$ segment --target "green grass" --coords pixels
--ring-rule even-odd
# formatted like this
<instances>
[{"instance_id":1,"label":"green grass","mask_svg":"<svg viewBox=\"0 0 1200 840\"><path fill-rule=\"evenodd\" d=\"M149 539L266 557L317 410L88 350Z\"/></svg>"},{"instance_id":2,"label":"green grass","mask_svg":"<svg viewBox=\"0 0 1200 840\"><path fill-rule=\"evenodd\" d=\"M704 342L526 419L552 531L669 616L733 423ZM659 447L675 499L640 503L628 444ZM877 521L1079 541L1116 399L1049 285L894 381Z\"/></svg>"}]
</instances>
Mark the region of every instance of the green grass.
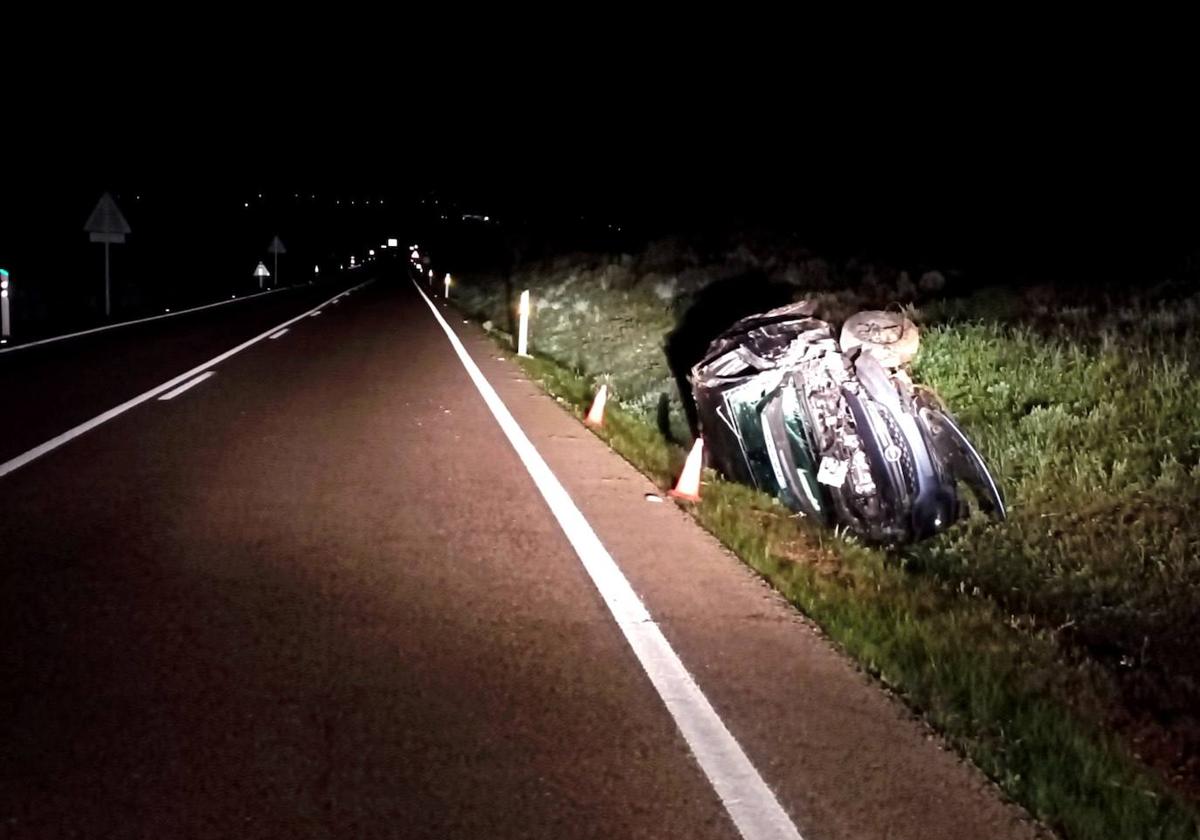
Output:
<instances>
[{"instance_id":1,"label":"green grass","mask_svg":"<svg viewBox=\"0 0 1200 840\"><path fill-rule=\"evenodd\" d=\"M1052 638L1018 632L1010 627L1004 614L985 598L949 591L889 561L887 556L805 526L767 496L707 474L701 503L693 508L698 521L821 626L849 654L917 709L1012 797L1068 838L1197 838L1194 816L1131 759L1112 737L1060 699L1053 683L1064 681L1064 664L1057 658ZM665 490L685 458L682 448L667 445L656 428L610 403L601 437ZM518 360L532 379L582 417L593 392L593 382L545 358ZM1072 683L1087 682L1086 672L1067 676Z\"/></svg>"},{"instance_id":2,"label":"green grass","mask_svg":"<svg viewBox=\"0 0 1200 840\"><path fill-rule=\"evenodd\" d=\"M934 386L967 426L1003 479L1012 501L1010 521L998 526L967 526L910 554L931 574L955 584L980 587L1009 609L1051 626L1071 625L1073 635L1123 671L1169 667L1167 693L1200 701L1193 682L1200 672L1192 654L1200 638L1195 621L1200 595L1200 479L1200 381L1188 348L1196 346L1190 326L1171 336L1143 326L1118 338L1090 335L1040 335L1026 326L954 322L929 329L913 375Z\"/></svg>"},{"instance_id":3,"label":"green grass","mask_svg":"<svg viewBox=\"0 0 1200 840\"><path fill-rule=\"evenodd\" d=\"M1194 349L1200 305L1190 297L1167 308L1127 303L1092 312L1052 305L1038 310L1008 293L986 293L911 310L926 329L913 377L937 389L1001 478L1010 506L1010 519L1001 525L973 518L932 541L892 553L866 547L796 519L771 499L707 474L702 502L693 509L698 520L816 622L849 654L905 699L1015 799L1069 840L1200 837L1194 803L1162 782L1172 770L1171 745L1188 743L1181 725L1195 719L1200 667L1194 660L1200 599L1200 396ZM596 356L570 337L585 330L592 346L629 340L631 304L613 330L595 314L612 293L575 284L572 294L591 297L585 308L560 295L562 317L552 340L533 347L547 356L522 361L529 375L579 414L602 378L623 398L610 403L602 438L663 487L669 487L685 456L682 448L665 442L649 406L662 385L662 301L629 292L652 312L633 349ZM474 312L494 318L497 302L482 285L475 290ZM617 373L605 367L624 351Z\"/></svg>"}]
</instances>

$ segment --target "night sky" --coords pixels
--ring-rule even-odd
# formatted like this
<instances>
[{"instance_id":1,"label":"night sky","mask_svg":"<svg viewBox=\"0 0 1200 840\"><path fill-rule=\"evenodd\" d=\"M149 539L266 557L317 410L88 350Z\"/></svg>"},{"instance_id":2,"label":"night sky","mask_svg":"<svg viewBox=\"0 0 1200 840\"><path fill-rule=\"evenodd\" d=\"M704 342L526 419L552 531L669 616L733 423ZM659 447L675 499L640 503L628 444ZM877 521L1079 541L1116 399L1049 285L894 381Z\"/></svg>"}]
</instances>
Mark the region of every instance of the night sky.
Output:
<instances>
[{"instance_id":1,"label":"night sky","mask_svg":"<svg viewBox=\"0 0 1200 840\"><path fill-rule=\"evenodd\" d=\"M9 166L0 211L0 260L26 271L32 260L58 259L78 271L80 228L100 191L148 195L141 211L123 201L140 242L156 237L155 258L176 253L184 274L255 254L272 227L291 226L315 253L340 247L348 229L401 224L400 208L431 192L457 200L460 208L550 226L571 219L626 225L647 235L766 228L795 235L819 252L877 255L901 262L967 267L1002 281L1006 275L1107 275L1112 278L1163 273L1200 246L1200 162L1189 107L1150 75L1135 78L1121 69L1069 65L1053 79L998 66L985 78L963 77L945 67L937 86L877 73L851 83L801 77L762 82L683 73L607 87L601 79L555 91L481 77L433 90L433 81L396 73L368 84L302 75L215 95L195 76L181 102L160 109L126 96L91 100L79 108L63 103L28 132L6 136ZM240 202L261 192L276 199L295 194L385 199L398 215L378 218L327 213L273 220L264 212L237 214Z\"/></svg>"}]
</instances>

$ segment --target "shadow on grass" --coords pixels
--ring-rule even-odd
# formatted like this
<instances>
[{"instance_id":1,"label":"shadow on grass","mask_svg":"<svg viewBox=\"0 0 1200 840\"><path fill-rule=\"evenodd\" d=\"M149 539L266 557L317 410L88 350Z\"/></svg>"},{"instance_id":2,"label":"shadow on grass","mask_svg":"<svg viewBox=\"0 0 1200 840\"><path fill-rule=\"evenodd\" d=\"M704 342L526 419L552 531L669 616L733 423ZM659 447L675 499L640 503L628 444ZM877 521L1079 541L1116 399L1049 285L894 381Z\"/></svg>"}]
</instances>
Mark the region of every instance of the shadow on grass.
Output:
<instances>
[{"instance_id":1,"label":"shadow on grass","mask_svg":"<svg viewBox=\"0 0 1200 840\"><path fill-rule=\"evenodd\" d=\"M670 407L670 400L667 393L660 393L656 408L656 425L663 438L668 444L683 445L681 441L677 440L671 428Z\"/></svg>"},{"instance_id":2,"label":"shadow on grass","mask_svg":"<svg viewBox=\"0 0 1200 840\"><path fill-rule=\"evenodd\" d=\"M724 330L741 318L793 302L795 287L780 283L771 283L762 272L752 272L717 281L706 287L692 298L689 305L681 313L674 330L665 336L664 349L670 370L676 382L692 436L699 435L699 421L688 377L692 366L701 360L710 342Z\"/></svg>"}]
</instances>

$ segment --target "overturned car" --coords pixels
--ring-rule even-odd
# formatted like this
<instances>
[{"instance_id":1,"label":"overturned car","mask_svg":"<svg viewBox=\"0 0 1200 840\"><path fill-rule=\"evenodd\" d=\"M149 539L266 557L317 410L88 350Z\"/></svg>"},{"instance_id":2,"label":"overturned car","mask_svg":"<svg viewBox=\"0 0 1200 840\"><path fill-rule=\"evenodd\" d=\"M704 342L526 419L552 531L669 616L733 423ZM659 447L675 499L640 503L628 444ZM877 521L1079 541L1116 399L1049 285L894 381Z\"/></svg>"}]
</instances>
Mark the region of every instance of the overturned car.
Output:
<instances>
[{"instance_id":1,"label":"overturned car","mask_svg":"<svg viewBox=\"0 0 1200 840\"><path fill-rule=\"evenodd\" d=\"M804 301L740 320L714 340L690 377L703 435L713 465L730 478L772 494L789 507L829 526L841 526L873 543L898 544L933 536L970 512L964 487L981 509L999 520L1006 515L1001 493L979 454L931 392L912 383L902 367L916 349L916 328L905 318L887 313L863 313L847 321L839 344L829 323L813 317L814 305Z\"/></svg>"}]
</instances>

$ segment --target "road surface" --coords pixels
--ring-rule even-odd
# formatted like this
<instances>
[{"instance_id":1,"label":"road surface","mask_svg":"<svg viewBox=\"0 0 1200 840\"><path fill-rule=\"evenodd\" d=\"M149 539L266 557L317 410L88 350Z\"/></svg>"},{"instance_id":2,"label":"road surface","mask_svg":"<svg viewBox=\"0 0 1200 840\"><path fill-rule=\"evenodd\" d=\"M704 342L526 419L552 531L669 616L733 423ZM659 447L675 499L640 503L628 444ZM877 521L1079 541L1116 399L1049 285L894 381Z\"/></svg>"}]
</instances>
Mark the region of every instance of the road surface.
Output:
<instances>
[{"instance_id":1,"label":"road surface","mask_svg":"<svg viewBox=\"0 0 1200 840\"><path fill-rule=\"evenodd\" d=\"M0 463L7 463L120 404L130 407L0 476L0 836L28 838L764 838L1033 838L1029 821L832 649L819 634L672 504L647 504L649 483L531 384L480 333L438 303L469 354L655 620L619 625L580 555L425 301L406 279L387 276L309 315L331 292L271 296L257 302L0 357ZM679 684L652 680L629 639L641 631L660 632L751 769L736 789L765 793L787 824L781 826L721 792L741 765L724 754L702 760L685 728L699 701ZM204 362L267 332L267 336L208 368ZM171 380L202 367L208 378Z\"/></svg>"}]
</instances>

